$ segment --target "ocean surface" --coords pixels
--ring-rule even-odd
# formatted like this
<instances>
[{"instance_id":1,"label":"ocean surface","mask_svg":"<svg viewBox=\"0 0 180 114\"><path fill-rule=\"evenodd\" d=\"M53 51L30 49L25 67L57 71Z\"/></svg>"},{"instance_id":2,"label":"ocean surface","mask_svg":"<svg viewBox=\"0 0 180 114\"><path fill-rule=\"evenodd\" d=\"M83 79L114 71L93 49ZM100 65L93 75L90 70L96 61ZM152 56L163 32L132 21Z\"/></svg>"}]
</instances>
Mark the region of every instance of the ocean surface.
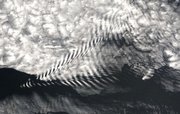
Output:
<instances>
[{"instance_id":1,"label":"ocean surface","mask_svg":"<svg viewBox=\"0 0 180 114\"><path fill-rule=\"evenodd\" d=\"M169 77L179 77L180 72L176 71L172 71L172 69L167 68L163 68L157 72L156 77L162 76L160 78L154 78L150 81L144 82L142 84L141 80L138 80L125 71L123 72L126 74L120 74L127 77L121 79L123 83L118 82L102 90L91 90L90 88L86 88L83 92L78 92L71 88L63 86L58 86L44 87L29 89L20 89L16 86L27 74L11 69L0 69L1 81L0 108L0 113L3 114L146 114L177 114L180 112L179 91L179 80L174 78L172 79ZM9 78L9 80L5 79Z\"/></svg>"}]
</instances>

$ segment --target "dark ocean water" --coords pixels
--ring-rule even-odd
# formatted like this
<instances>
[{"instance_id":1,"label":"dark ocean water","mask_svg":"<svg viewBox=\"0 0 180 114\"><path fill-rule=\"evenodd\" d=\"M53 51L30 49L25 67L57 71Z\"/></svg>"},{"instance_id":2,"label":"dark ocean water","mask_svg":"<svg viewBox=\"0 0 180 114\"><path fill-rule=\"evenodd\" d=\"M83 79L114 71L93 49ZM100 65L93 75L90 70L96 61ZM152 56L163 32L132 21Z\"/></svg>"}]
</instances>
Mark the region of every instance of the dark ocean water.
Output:
<instances>
[{"instance_id":1,"label":"dark ocean water","mask_svg":"<svg viewBox=\"0 0 180 114\"><path fill-rule=\"evenodd\" d=\"M165 67L160 69L156 72L156 76L150 80L146 81L142 81L132 77L134 77L128 70L124 70L121 75L121 81L111 85L107 87L102 90L94 90L90 88L76 88L76 90L72 88L61 86L39 87L34 88L30 89L21 89L17 86L29 76L31 76L24 73L11 69L1 69L0 72L1 81L0 86L1 90L0 95L0 114L147 114L178 114L180 111L180 107L179 96L180 98L179 89L179 71L178 71Z\"/></svg>"}]
</instances>

